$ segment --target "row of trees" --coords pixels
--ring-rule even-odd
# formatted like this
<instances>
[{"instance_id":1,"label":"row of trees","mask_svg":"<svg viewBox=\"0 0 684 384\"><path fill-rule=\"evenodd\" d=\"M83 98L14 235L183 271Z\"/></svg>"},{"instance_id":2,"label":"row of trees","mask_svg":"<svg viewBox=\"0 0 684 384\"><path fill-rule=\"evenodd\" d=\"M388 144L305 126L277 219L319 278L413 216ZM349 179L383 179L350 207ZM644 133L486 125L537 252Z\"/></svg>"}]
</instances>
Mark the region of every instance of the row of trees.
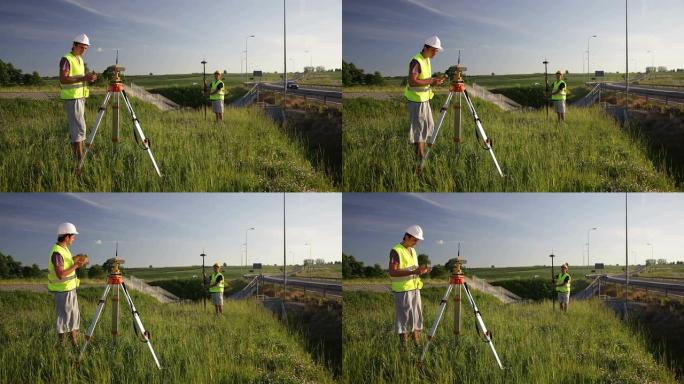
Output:
<instances>
[{"instance_id":1,"label":"row of trees","mask_svg":"<svg viewBox=\"0 0 684 384\"><path fill-rule=\"evenodd\" d=\"M355 257L351 255L342 254L342 270L343 278L368 278L389 277L388 273L377 263L372 266L364 266L364 263L355 259ZM453 266L452 261L450 261L443 265L434 265L429 275L432 278L446 278L449 274ZM430 257L426 254L418 254L418 265L427 265L431 264Z\"/></svg>"},{"instance_id":2,"label":"row of trees","mask_svg":"<svg viewBox=\"0 0 684 384\"><path fill-rule=\"evenodd\" d=\"M41 85L43 81L38 72L34 71L31 73L22 74L22 70L14 67L10 62L6 63L0 60L0 85L4 86L17 85Z\"/></svg>"},{"instance_id":3,"label":"row of trees","mask_svg":"<svg viewBox=\"0 0 684 384\"><path fill-rule=\"evenodd\" d=\"M342 62L342 81L344 86L359 85L382 85L386 82L380 72L376 71L372 74L364 74L364 70L356 67L353 63Z\"/></svg>"},{"instance_id":4,"label":"row of trees","mask_svg":"<svg viewBox=\"0 0 684 384\"><path fill-rule=\"evenodd\" d=\"M0 252L0 278L27 278L42 277L46 275L35 263L31 266L22 266L22 263L13 259L11 255L5 255Z\"/></svg>"}]
</instances>

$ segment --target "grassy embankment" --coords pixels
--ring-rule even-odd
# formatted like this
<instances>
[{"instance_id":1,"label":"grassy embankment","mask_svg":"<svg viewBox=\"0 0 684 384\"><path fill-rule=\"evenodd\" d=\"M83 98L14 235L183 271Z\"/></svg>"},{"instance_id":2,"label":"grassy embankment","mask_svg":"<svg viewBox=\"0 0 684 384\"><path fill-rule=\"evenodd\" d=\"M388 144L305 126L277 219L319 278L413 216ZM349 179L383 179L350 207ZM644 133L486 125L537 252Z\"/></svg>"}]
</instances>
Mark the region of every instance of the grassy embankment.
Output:
<instances>
[{"instance_id":1,"label":"grassy embankment","mask_svg":"<svg viewBox=\"0 0 684 384\"><path fill-rule=\"evenodd\" d=\"M502 111L489 103L474 99L475 106L488 136L493 139L494 149L505 176L500 178L489 155L475 136L475 127L468 113L464 112L464 124L460 157L456 153L456 148L452 140L454 133L454 118L451 112L445 120L438 139L422 174L416 175L417 164L413 146L409 143L407 114L404 101L400 98L382 101L365 98L345 100L345 117L343 123L343 189L347 191L427 191L436 192L459 191L546 191L670 191L675 189L675 183L657 154L649 153L649 148L642 140L623 131L598 109L569 109L566 124L560 127L542 111L518 113ZM432 103L435 114L444 100L444 96L437 95Z\"/></svg>"},{"instance_id":2,"label":"grassy embankment","mask_svg":"<svg viewBox=\"0 0 684 384\"><path fill-rule=\"evenodd\" d=\"M126 111L122 112L120 142L115 148L111 141L111 118L108 113L100 126L93 151L89 153L81 176L74 175L75 164L70 150L67 124L61 101L56 100L40 101L5 99L0 101L0 150L4 154L0 166L0 191L92 191L146 191L151 192L184 191L189 192L212 191L328 191L334 188L323 170L317 170L305 157L305 143L290 138L272 121L255 109L226 109L223 125L215 125L211 112L206 120L202 111L179 111L163 113L151 105L132 99L133 106L145 133L152 143L152 149L163 176L158 178L146 153L134 140L132 125ZM93 96L87 102L86 120L89 134L103 96Z\"/></svg>"},{"instance_id":3,"label":"grassy embankment","mask_svg":"<svg viewBox=\"0 0 684 384\"><path fill-rule=\"evenodd\" d=\"M360 292L344 292L345 314L343 322L343 382L348 383L366 382L379 383L413 383L417 382L454 383L643 383L648 382L675 383L674 374L655 356L648 352L643 334L634 333L598 301L573 302L570 314L564 315L552 311L550 302L546 301L534 304L504 305L489 297L475 292L474 296L486 324L494 336L494 343L506 369L499 370L488 347L475 333L475 320L466 300L462 328L463 335L455 343L452 333L452 309L449 307L426 360L422 374L416 366L421 350L413 347L401 348L393 329L394 307L393 298L388 294ZM443 289L423 289L423 308L425 331L432 324Z\"/></svg>"},{"instance_id":4,"label":"grassy embankment","mask_svg":"<svg viewBox=\"0 0 684 384\"><path fill-rule=\"evenodd\" d=\"M204 313L201 304L163 305L144 295L132 292L133 299L145 326L151 333L153 345L163 368L162 372L157 370L147 347L136 338L130 313L123 301L122 305L120 333L115 346L109 333L111 319L110 310L105 309L83 364L79 370L74 369L72 364L79 354L70 347L58 346L54 328L54 304L50 294L0 292L0 358L4 365L0 373L0 382L25 383L53 383L57 382L86 383L140 382L155 383L328 383L333 381L331 374L306 353L299 336L286 330L270 313L254 301L225 301L224 317L217 318L208 311ZM81 289L79 293L82 335L90 324L101 289Z\"/></svg>"}]
</instances>

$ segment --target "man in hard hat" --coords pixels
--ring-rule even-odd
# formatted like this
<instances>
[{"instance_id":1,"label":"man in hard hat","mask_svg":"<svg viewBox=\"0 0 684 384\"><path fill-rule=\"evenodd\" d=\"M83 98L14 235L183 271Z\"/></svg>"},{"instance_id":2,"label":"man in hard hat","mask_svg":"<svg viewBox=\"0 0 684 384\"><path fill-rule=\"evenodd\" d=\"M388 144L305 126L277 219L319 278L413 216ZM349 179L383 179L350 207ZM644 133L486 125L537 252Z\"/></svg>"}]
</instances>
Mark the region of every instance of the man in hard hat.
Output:
<instances>
[{"instance_id":1,"label":"man in hard hat","mask_svg":"<svg viewBox=\"0 0 684 384\"><path fill-rule=\"evenodd\" d=\"M87 82L91 82L97 79L95 72L85 74L85 65L82 57L89 46L89 39L84 33L74 37L71 51L62 57L59 64L60 84L61 89L60 94L60 99L64 101L64 108L66 112L73 152L76 159L79 160L83 157L83 143L86 138L86 125L84 117L85 105L85 99L89 97L89 90L87 86Z\"/></svg>"},{"instance_id":2,"label":"man in hard hat","mask_svg":"<svg viewBox=\"0 0 684 384\"><path fill-rule=\"evenodd\" d=\"M553 83L552 88L551 98L553 102L555 111L558 117L558 122L559 124L565 121L566 105L567 85L563 78L563 74L561 70L556 71L556 79Z\"/></svg>"},{"instance_id":3,"label":"man in hard hat","mask_svg":"<svg viewBox=\"0 0 684 384\"><path fill-rule=\"evenodd\" d=\"M211 275L210 280L209 292L211 293L212 301L217 315L222 315L223 305L224 278L220 271L220 267L219 263L215 263L213 266L214 273Z\"/></svg>"},{"instance_id":4,"label":"man in hard hat","mask_svg":"<svg viewBox=\"0 0 684 384\"><path fill-rule=\"evenodd\" d=\"M409 64L409 72L408 79L404 94L408 102L408 106L410 125L410 141L416 145L416 152L420 161L424 156L424 148L427 138L432 135L434 124L430 103L434 95L431 87L434 85L440 85L446 80L442 77L432 77L431 60L442 50L441 41L437 36L433 36L426 39L422 51L413 56Z\"/></svg>"},{"instance_id":5,"label":"man in hard hat","mask_svg":"<svg viewBox=\"0 0 684 384\"><path fill-rule=\"evenodd\" d=\"M412 332L413 343L418 345L420 341L420 332L423 326L420 290L423 284L419 276L429 272L430 268L426 266L419 266L415 247L419 240L423 240L423 232L421 226L413 225L406 229L401 243L396 244L390 251L389 272L395 300L396 314L395 328L400 338L401 344L405 345L408 339L408 331Z\"/></svg>"},{"instance_id":6,"label":"man in hard hat","mask_svg":"<svg viewBox=\"0 0 684 384\"><path fill-rule=\"evenodd\" d=\"M57 331L60 343L64 345L66 333L70 333L72 346L77 347L77 338L80 322L80 318L76 290L80 282L76 274L76 270L85 264L85 258L73 258L68 247L75 241L78 233L74 225L67 222L59 225L57 242L53 245L48 266L48 290L54 294L57 317Z\"/></svg>"},{"instance_id":7,"label":"man in hard hat","mask_svg":"<svg viewBox=\"0 0 684 384\"><path fill-rule=\"evenodd\" d=\"M567 312L567 306L568 306L571 287L571 276L567 273L569 269L568 263L566 261L561 267L561 272L556 276L555 287L557 294L561 310Z\"/></svg>"},{"instance_id":8,"label":"man in hard hat","mask_svg":"<svg viewBox=\"0 0 684 384\"><path fill-rule=\"evenodd\" d=\"M223 121L224 105L225 86L221 78L221 74L217 69L214 73L215 80L211 82L210 89L210 94L209 98L212 103L213 111L216 115L216 122Z\"/></svg>"}]
</instances>

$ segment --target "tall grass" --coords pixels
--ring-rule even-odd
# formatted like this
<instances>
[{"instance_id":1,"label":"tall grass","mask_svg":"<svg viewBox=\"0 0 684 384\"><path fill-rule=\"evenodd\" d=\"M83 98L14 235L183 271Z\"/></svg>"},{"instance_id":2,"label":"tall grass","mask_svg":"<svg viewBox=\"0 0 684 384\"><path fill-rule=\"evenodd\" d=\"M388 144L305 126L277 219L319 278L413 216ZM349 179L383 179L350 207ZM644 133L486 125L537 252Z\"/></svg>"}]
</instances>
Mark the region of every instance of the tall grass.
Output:
<instances>
[{"instance_id":1,"label":"tall grass","mask_svg":"<svg viewBox=\"0 0 684 384\"><path fill-rule=\"evenodd\" d=\"M408 115L404 101L398 98L386 101L359 98L345 100L343 127L343 188L347 191L511 191L669 191L675 189L674 182L662 165L649 161L647 145L624 132L598 109L581 109L569 108L566 124L558 127L552 112L547 120L544 111L520 112L504 112L490 104L474 98L474 103L488 136L493 139L494 149L506 177L500 178L489 155L475 135L475 126L467 109L463 111L463 132L460 157L456 153L456 147L452 140L454 133L454 111L450 111L440 131L439 137L422 174L417 176L417 162L414 148L409 142ZM436 114L445 98L440 95L433 100L433 109Z\"/></svg>"},{"instance_id":2,"label":"tall grass","mask_svg":"<svg viewBox=\"0 0 684 384\"><path fill-rule=\"evenodd\" d=\"M475 292L475 299L487 326L493 334L494 342L505 369L498 368L489 348L475 333L475 319L464 296L462 334L456 342L452 333L452 307L448 308L421 372L416 366L422 350L410 345L403 349L393 329L394 309L393 298L388 294L360 292L344 292L345 312L343 323L343 382L348 383L526 383L675 383L674 374L648 352L642 334L635 334L598 301L582 302L571 302L567 314L552 311L550 302L546 301L536 304L504 305L487 296ZM423 289L424 337L433 320L444 289Z\"/></svg>"},{"instance_id":3,"label":"tall grass","mask_svg":"<svg viewBox=\"0 0 684 384\"><path fill-rule=\"evenodd\" d=\"M225 301L223 317L217 317L208 310L204 311L201 304L163 305L146 296L132 292L133 298L145 326L152 335L152 342L164 370L157 370L147 347L135 337L130 313L124 300L122 304L120 334L115 345L110 334L111 312L106 307L80 369L75 369L73 363L79 354L70 347L58 346L54 323L55 319L53 299L50 294L0 292L0 382L9 383L250 383L331 383L333 377L319 364L315 363L302 347L302 342L256 302L248 301ZM80 343L83 343L83 334L89 325L101 290L79 289L79 302L82 316Z\"/></svg>"},{"instance_id":4,"label":"tall grass","mask_svg":"<svg viewBox=\"0 0 684 384\"><path fill-rule=\"evenodd\" d=\"M226 109L223 124L217 125L210 110L206 120L202 111L178 111L162 113L151 105L132 99L132 103L146 136L152 141L152 149L163 176L158 178L147 155L135 141L132 124L125 108L121 111L121 142L115 146L111 143L111 108L106 114L80 176L74 175L75 162L71 153L66 117L61 102L56 100L40 101L9 99L0 101L0 191L86 191L90 192L111 191L142 191L151 192L184 191L188 192L211 191L325 191L333 189L331 182L322 171L317 171L306 158L304 143L290 138L273 122L256 109ZM103 96L93 96L87 102L86 122L90 131Z\"/></svg>"}]
</instances>

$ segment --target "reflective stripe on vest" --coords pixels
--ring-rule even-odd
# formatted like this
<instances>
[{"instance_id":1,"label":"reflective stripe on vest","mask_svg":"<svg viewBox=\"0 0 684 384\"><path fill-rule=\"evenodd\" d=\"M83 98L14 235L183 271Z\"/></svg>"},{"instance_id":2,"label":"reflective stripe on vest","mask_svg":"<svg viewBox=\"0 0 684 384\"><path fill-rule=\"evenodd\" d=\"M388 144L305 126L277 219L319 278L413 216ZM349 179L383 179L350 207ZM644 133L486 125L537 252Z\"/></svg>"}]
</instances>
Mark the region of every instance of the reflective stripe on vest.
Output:
<instances>
[{"instance_id":1,"label":"reflective stripe on vest","mask_svg":"<svg viewBox=\"0 0 684 384\"><path fill-rule=\"evenodd\" d=\"M76 82L78 83L66 84L60 84L61 89L60 94L60 99L64 100L86 98L89 96L89 90L85 82ZM82 57L77 58L69 51L63 58L67 59L70 65L69 76L74 77L83 76L85 73L85 66Z\"/></svg>"},{"instance_id":2,"label":"reflective stripe on vest","mask_svg":"<svg viewBox=\"0 0 684 384\"><path fill-rule=\"evenodd\" d=\"M558 275L556 284L563 284L561 287L556 287L556 291L560 293L569 293L571 288L570 283L571 283L571 279L570 275L566 273L564 274L562 274L562 273ZM566 277L568 277L568 282L564 284L562 283L564 283Z\"/></svg>"},{"instance_id":3,"label":"reflective stripe on vest","mask_svg":"<svg viewBox=\"0 0 684 384\"><path fill-rule=\"evenodd\" d=\"M52 261L52 254L56 252L62 256L63 262L63 271L74 265L74 262L71 253L68 249L63 247L56 243L52 248L50 254L50 258L48 266L48 290L54 292L63 292L70 291L76 288L80 285L80 281L77 276L75 270L68 275L61 279L58 278L55 271L55 267Z\"/></svg>"},{"instance_id":4,"label":"reflective stripe on vest","mask_svg":"<svg viewBox=\"0 0 684 384\"><path fill-rule=\"evenodd\" d=\"M221 89L218 92L214 94L210 94L210 100L224 100L225 88L225 84L220 80L216 80L211 83L211 92L214 92L218 86L218 84L222 84L223 85Z\"/></svg>"},{"instance_id":5,"label":"reflective stripe on vest","mask_svg":"<svg viewBox=\"0 0 684 384\"><path fill-rule=\"evenodd\" d=\"M563 89L557 94L552 94L552 100L566 100L567 90L567 84L562 80L555 80L553 84L552 93L553 93L557 92L561 84L565 85Z\"/></svg>"},{"instance_id":6,"label":"reflective stripe on vest","mask_svg":"<svg viewBox=\"0 0 684 384\"><path fill-rule=\"evenodd\" d=\"M215 293L219 293L224 291L224 283L225 279L224 279L222 274L220 273L215 273L211 275L210 285L211 284L212 285L216 283L216 279L221 275L222 279L217 286L214 286L209 288L209 292Z\"/></svg>"},{"instance_id":7,"label":"reflective stripe on vest","mask_svg":"<svg viewBox=\"0 0 684 384\"><path fill-rule=\"evenodd\" d=\"M407 83L404 95L409 101L418 102L430 101L434 95L430 85L414 87ZM431 66L430 59L423 56L420 52L414 56L411 61L416 60L420 64L421 72L417 78L421 80L432 78ZM409 73L411 71L409 62Z\"/></svg>"},{"instance_id":8,"label":"reflective stripe on vest","mask_svg":"<svg viewBox=\"0 0 684 384\"><path fill-rule=\"evenodd\" d=\"M399 255L399 266L398 270L403 271L412 271L418 268L418 260L416 252L414 248L409 249L405 248L401 243L396 245L392 249ZM402 292L417 289L421 289L423 285L421 278L417 275L408 275L410 276L394 277L390 276L390 278L393 292Z\"/></svg>"}]
</instances>

